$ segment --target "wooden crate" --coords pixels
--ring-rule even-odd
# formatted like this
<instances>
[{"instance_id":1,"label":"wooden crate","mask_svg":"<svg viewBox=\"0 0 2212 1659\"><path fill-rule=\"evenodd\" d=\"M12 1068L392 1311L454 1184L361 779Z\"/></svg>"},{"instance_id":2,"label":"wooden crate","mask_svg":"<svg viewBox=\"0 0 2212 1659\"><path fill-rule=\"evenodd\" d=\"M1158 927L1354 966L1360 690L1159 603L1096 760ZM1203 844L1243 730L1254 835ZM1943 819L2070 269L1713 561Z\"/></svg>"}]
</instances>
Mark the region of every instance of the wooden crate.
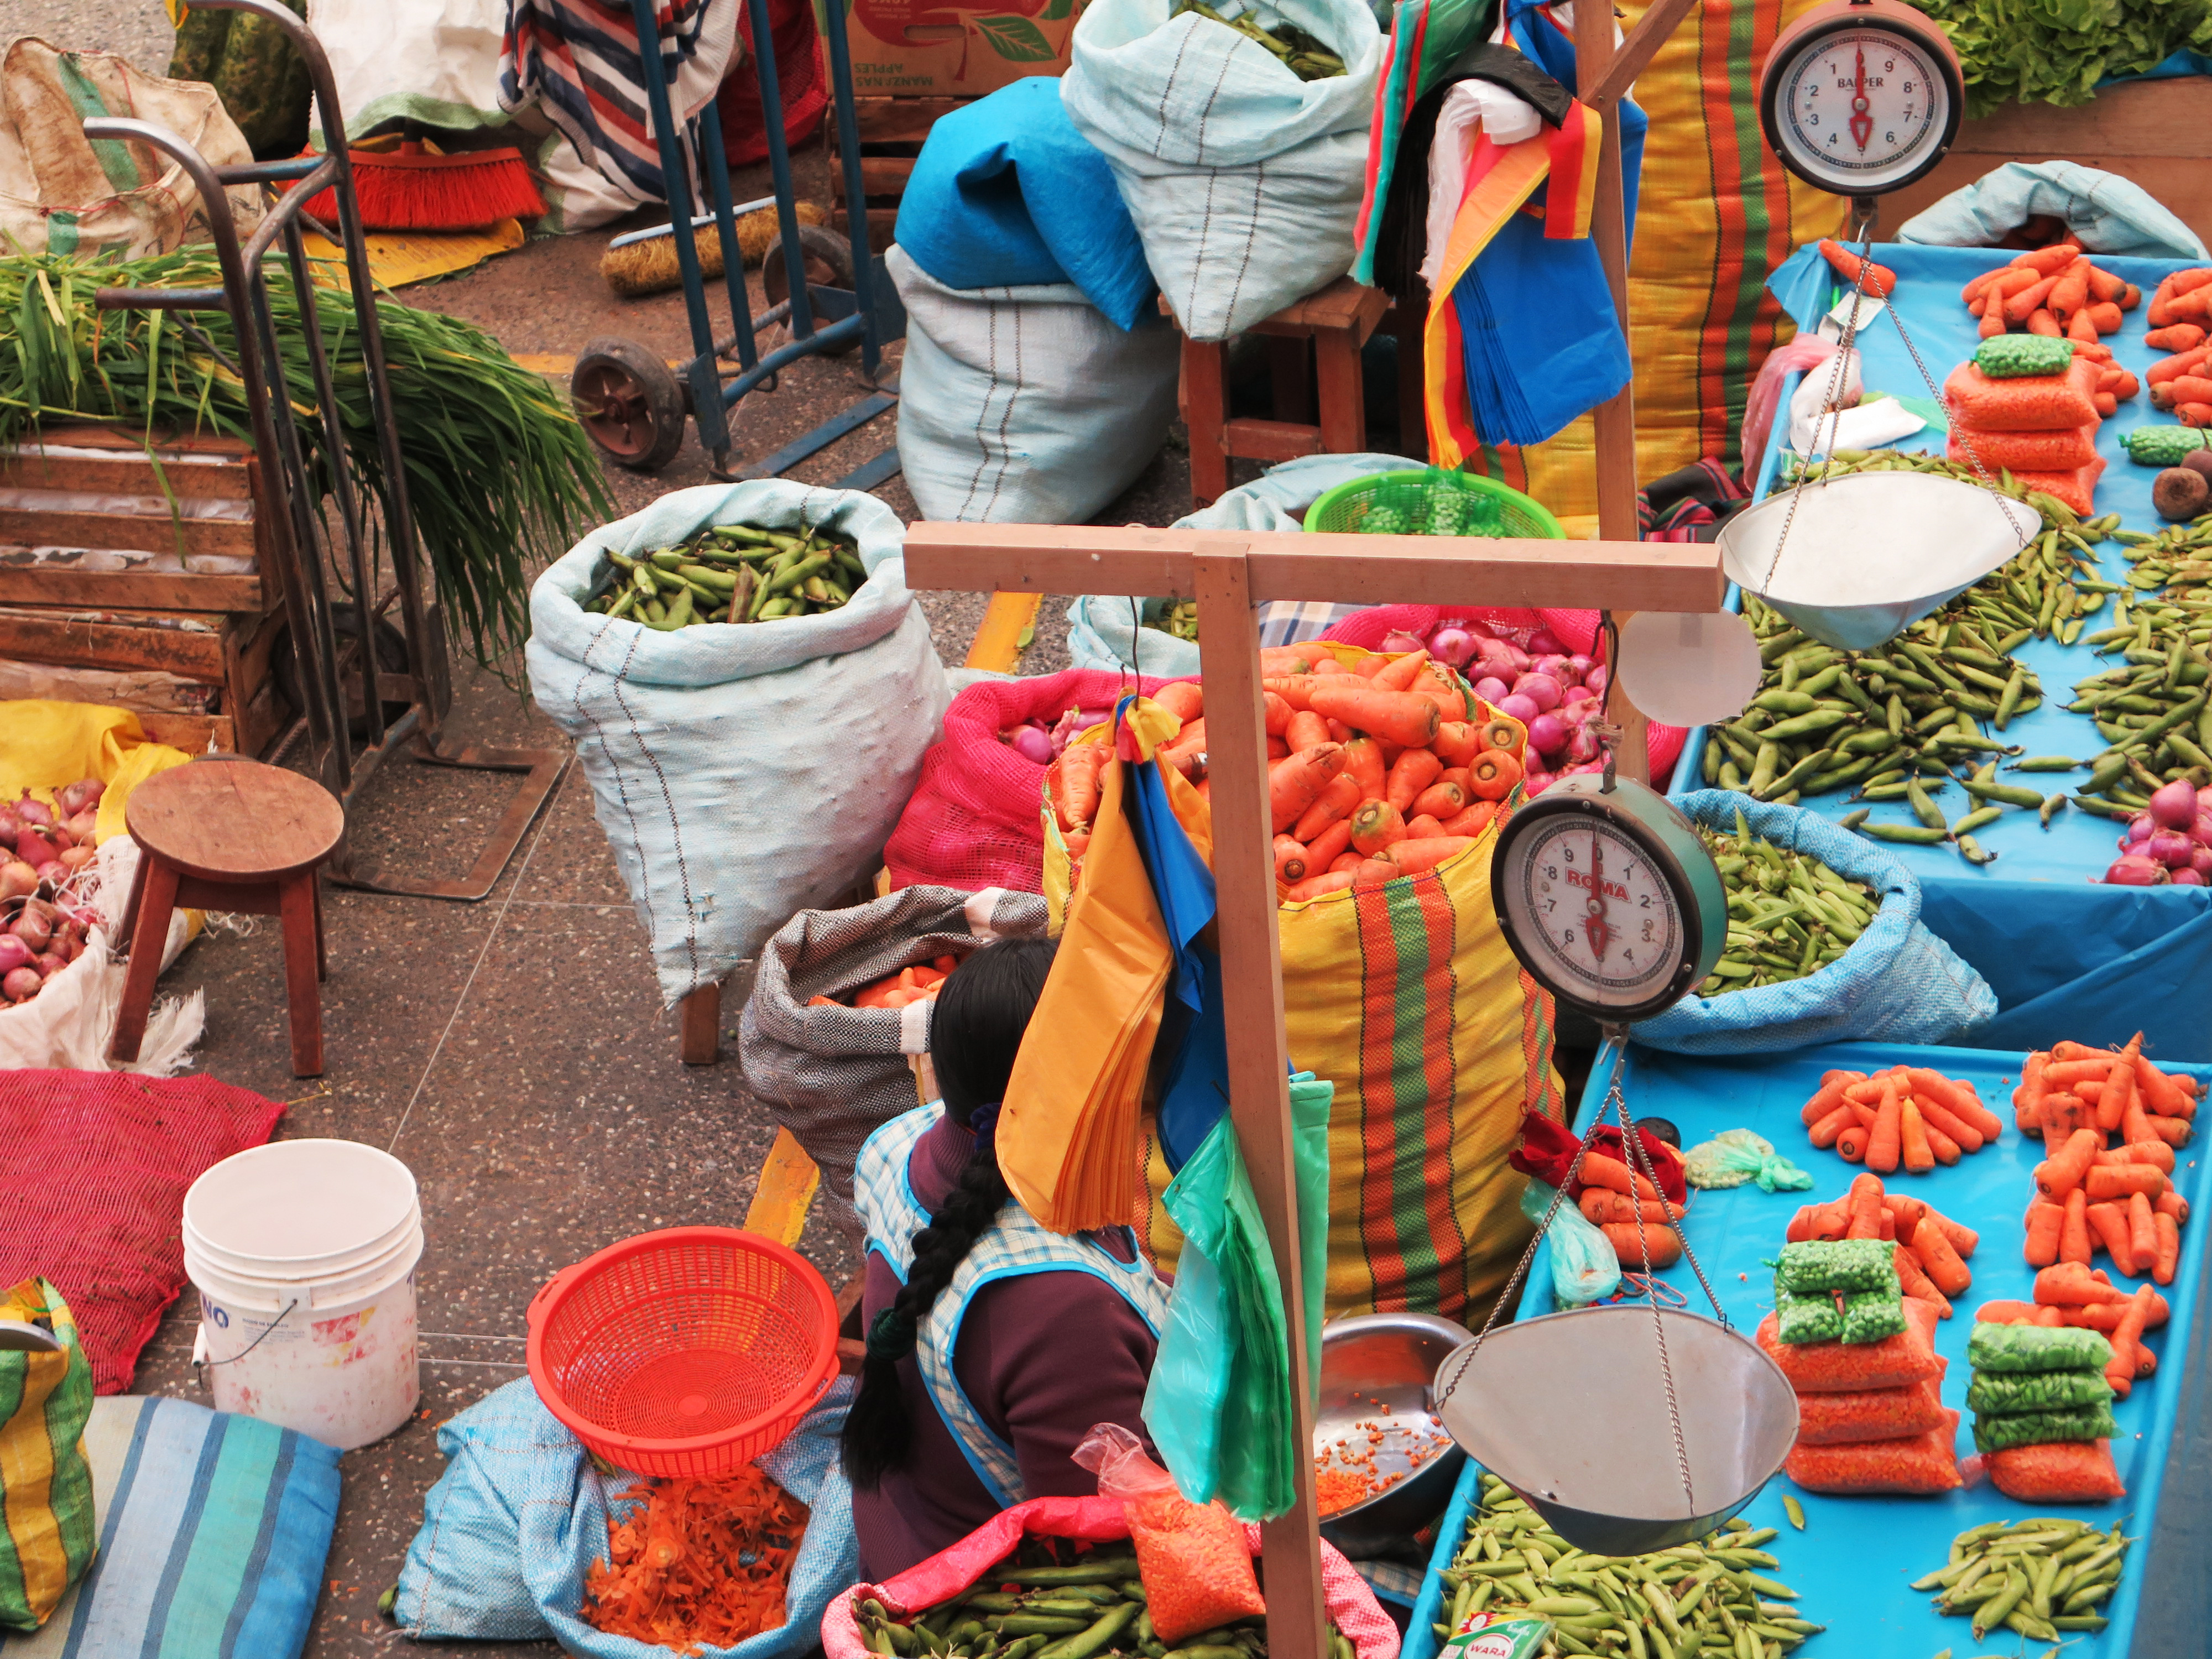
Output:
<instances>
[{"instance_id":1,"label":"wooden crate","mask_svg":"<svg viewBox=\"0 0 2212 1659\"><path fill-rule=\"evenodd\" d=\"M2011 105L1984 118L1964 122L1951 150L1926 179L1881 201L1883 234L1891 234L1914 214L2008 161L2040 162L2060 158L2124 176L2140 185L2212 245L2212 168L2203 161L2207 121L2212 121L2212 78L2189 76L2124 83L2106 88L2089 105L2063 109L2044 105Z\"/></svg>"},{"instance_id":2,"label":"wooden crate","mask_svg":"<svg viewBox=\"0 0 2212 1659\"><path fill-rule=\"evenodd\" d=\"M147 457L139 435L94 425L48 425L40 441L0 455L0 604L131 608L208 613L271 611L281 604L281 588L268 544L258 464L245 442L220 437L167 439L155 445L161 465ZM54 546L178 556L188 563L199 555L252 559L255 568L245 574L209 574L185 569L86 568L30 559L28 549ZM239 503L245 516L191 517L199 503Z\"/></svg>"},{"instance_id":3,"label":"wooden crate","mask_svg":"<svg viewBox=\"0 0 2212 1659\"><path fill-rule=\"evenodd\" d=\"M159 716L173 721L202 722L218 738L217 747L258 757L281 730L287 708L271 675L271 656L283 625L282 614L99 611L76 608L0 606L0 658L14 663L123 672L155 672L210 688L215 712L203 714L148 708L124 696L118 704L133 708L144 724Z\"/></svg>"},{"instance_id":4,"label":"wooden crate","mask_svg":"<svg viewBox=\"0 0 2212 1659\"><path fill-rule=\"evenodd\" d=\"M951 97L864 97L854 100L871 250L879 253L891 244L899 204L922 145L936 120L974 100ZM849 218L842 155L834 109L825 118L829 138L833 228L848 234Z\"/></svg>"}]
</instances>

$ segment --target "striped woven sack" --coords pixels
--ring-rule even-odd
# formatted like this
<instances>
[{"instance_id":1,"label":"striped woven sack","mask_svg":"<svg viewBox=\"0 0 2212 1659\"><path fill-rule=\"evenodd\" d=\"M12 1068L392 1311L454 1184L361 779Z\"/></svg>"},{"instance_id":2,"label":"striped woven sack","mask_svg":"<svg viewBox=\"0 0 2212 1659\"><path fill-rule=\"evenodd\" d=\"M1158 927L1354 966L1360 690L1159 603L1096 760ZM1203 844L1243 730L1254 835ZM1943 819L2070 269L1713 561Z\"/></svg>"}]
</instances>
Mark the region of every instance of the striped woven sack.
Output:
<instances>
[{"instance_id":1,"label":"striped woven sack","mask_svg":"<svg viewBox=\"0 0 2212 1659\"><path fill-rule=\"evenodd\" d=\"M1330 1319L1379 1310L1433 1312L1471 1324L1487 1315L1532 1231L1517 1207L1526 1179L1507 1167L1524 1109L1563 1119L1563 1086L1553 1066L1553 1002L1521 969L1502 938L1491 898L1490 868L1497 836L1492 833L1431 872L1281 908L1279 922L1288 1048L1293 1064L1335 1084L1329 1139L1330 1219L1327 1308ZM1146 1146L1151 1209L1139 1231L1162 1269L1171 1271L1181 1238L1158 1202L1170 1175L1154 1139Z\"/></svg>"},{"instance_id":2,"label":"striped woven sack","mask_svg":"<svg viewBox=\"0 0 2212 1659\"><path fill-rule=\"evenodd\" d=\"M0 1626L26 1632L40 1629L91 1562L96 1540L92 1478L81 1441L94 1401L94 1377L66 1301L48 1281L33 1277L0 1296L0 1319L49 1327L63 1344L58 1351L45 1353L0 1352Z\"/></svg>"},{"instance_id":3,"label":"striped woven sack","mask_svg":"<svg viewBox=\"0 0 2212 1659\"><path fill-rule=\"evenodd\" d=\"M1767 275L1798 246L1842 233L1848 204L1786 173L1763 141L1757 110L1758 78L1777 35L1818 0L1701 0L1635 82L1635 98L1649 117L1630 269L1629 314L1638 434L1638 477L1654 478L1706 457L1741 465L1737 437L1750 381L1765 355L1795 331L1764 286ZM1542 501L1576 534L1593 533L1595 504L1593 422L1585 416L1549 442L1524 449L1485 447L1469 465ZM1622 0L1623 27L1634 27L1647 0Z\"/></svg>"}]
</instances>

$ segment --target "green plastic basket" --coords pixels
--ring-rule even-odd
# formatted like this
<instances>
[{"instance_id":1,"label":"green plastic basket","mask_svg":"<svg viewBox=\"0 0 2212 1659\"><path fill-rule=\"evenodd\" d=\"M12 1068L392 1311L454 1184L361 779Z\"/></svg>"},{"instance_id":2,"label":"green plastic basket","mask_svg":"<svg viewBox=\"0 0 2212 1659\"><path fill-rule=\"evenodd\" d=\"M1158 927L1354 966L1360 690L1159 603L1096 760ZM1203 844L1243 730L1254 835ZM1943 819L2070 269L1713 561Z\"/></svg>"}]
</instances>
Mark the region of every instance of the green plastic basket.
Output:
<instances>
[{"instance_id":1,"label":"green plastic basket","mask_svg":"<svg viewBox=\"0 0 2212 1659\"><path fill-rule=\"evenodd\" d=\"M1451 535L1493 538L1566 539L1562 526L1545 507L1524 494L1485 477L1446 469L1429 468L1372 475L1339 484L1322 495L1307 511L1303 526L1307 532L1329 532Z\"/></svg>"}]
</instances>

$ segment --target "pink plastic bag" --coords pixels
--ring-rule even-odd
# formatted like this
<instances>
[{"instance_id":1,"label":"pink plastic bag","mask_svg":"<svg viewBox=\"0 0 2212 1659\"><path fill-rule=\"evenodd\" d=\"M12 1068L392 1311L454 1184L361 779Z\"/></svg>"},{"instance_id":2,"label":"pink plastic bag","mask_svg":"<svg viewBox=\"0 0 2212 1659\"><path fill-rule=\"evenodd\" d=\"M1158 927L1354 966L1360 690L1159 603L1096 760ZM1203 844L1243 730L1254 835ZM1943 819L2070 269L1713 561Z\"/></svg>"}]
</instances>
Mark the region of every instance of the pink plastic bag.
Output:
<instances>
[{"instance_id":1,"label":"pink plastic bag","mask_svg":"<svg viewBox=\"0 0 2212 1659\"><path fill-rule=\"evenodd\" d=\"M831 1600L822 1619L821 1637L826 1659L876 1659L863 1639L854 1613L859 1602L872 1597L902 1617L937 1604L985 1579L989 1570L1011 1554L1026 1534L1101 1543L1120 1542L1130 1535L1125 1506L1117 1498L1041 1498L1006 1510L959 1542L881 1584L862 1583ZM1354 1645L1358 1659L1398 1659L1400 1639L1395 1626L1346 1559L1325 1540L1320 1542L1322 1590L1329 1617ZM1261 1548L1258 1525L1241 1522L1248 1551L1256 1556Z\"/></svg>"},{"instance_id":2,"label":"pink plastic bag","mask_svg":"<svg viewBox=\"0 0 2212 1659\"><path fill-rule=\"evenodd\" d=\"M1837 342L1821 336L1802 334L1768 354L1750 387L1740 433L1740 453L1746 482L1754 480L1760 470L1782 394L1783 380L1790 371L1808 371L1832 358L1838 348Z\"/></svg>"},{"instance_id":3,"label":"pink plastic bag","mask_svg":"<svg viewBox=\"0 0 2212 1659\"><path fill-rule=\"evenodd\" d=\"M1598 646L1599 612L1558 609L1538 610L1396 605L1361 611L1334 623L1320 637L1370 650L1381 650L1386 635L1400 629L1425 636L1439 622L1478 620L1521 645L1540 627L1548 628L1571 653L1603 658ZM1653 787L1662 789L1684 745L1686 732L1655 722L1649 726L1648 739Z\"/></svg>"},{"instance_id":4,"label":"pink plastic bag","mask_svg":"<svg viewBox=\"0 0 2212 1659\"><path fill-rule=\"evenodd\" d=\"M1098 1424L1071 1455L1073 1461L1097 1474L1100 1496L1118 1498L1125 1507L1152 1619L1159 1640L1170 1648L1202 1632L1267 1612L1238 1522L1218 1501L1198 1504L1182 1497L1170 1475L1146 1455L1136 1436L1124 1426Z\"/></svg>"},{"instance_id":5,"label":"pink plastic bag","mask_svg":"<svg viewBox=\"0 0 2212 1659\"><path fill-rule=\"evenodd\" d=\"M884 851L892 888L933 884L972 892L994 886L1036 893L1042 887L1042 834L1040 815L1045 769L999 740L998 733L1036 716L1052 722L1071 708L1109 711L1119 695L1139 687L1136 677L1103 670L1071 670L1032 678L980 682L956 696L945 717L943 738L925 753L920 781ZM1146 676L1140 688L1148 693L1168 681Z\"/></svg>"}]
</instances>

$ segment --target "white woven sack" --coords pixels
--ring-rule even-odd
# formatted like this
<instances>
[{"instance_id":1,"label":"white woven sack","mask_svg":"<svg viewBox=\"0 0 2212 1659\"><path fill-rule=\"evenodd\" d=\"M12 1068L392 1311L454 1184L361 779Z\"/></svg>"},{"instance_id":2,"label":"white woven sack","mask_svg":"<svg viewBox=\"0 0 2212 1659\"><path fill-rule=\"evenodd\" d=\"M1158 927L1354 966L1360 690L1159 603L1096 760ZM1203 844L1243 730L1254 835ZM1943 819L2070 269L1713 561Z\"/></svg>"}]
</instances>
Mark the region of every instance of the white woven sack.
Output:
<instances>
[{"instance_id":1,"label":"white woven sack","mask_svg":"<svg viewBox=\"0 0 2212 1659\"><path fill-rule=\"evenodd\" d=\"M1253 7L1224 4L1224 13L1254 10L1261 27L1285 20L1314 35L1346 62L1346 75L1306 83L1249 38L1191 11L1170 18L1170 0L1095 0L1076 25L1062 100L1073 125L1105 155L1137 228L1149 265L1185 334L1194 340L1224 340L1327 284L1351 270L1382 39L1365 0L1273 0Z\"/></svg>"},{"instance_id":2,"label":"white woven sack","mask_svg":"<svg viewBox=\"0 0 2212 1659\"><path fill-rule=\"evenodd\" d=\"M908 314L907 343L902 372L898 444L903 474L924 519L977 522L1080 523L1120 495L1157 454L1176 412L1179 343L1164 319L1150 319L1131 331L1120 329L1071 284L1018 285L958 291L937 282L894 245L884 257Z\"/></svg>"},{"instance_id":3,"label":"white woven sack","mask_svg":"<svg viewBox=\"0 0 2212 1659\"><path fill-rule=\"evenodd\" d=\"M767 480L672 491L641 513L595 531L542 575L533 588L526 659L536 702L574 739L606 836L648 937L665 1003L724 978L796 909L823 905L870 873L916 781L924 750L936 740L951 694L926 621L903 580L902 526L889 507L870 495ZM583 611L610 549L632 554L678 542L708 523L738 522L793 531L825 525L854 538L869 575L846 605L825 614L741 624L704 624L665 633Z\"/></svg>"}]
</instances>

